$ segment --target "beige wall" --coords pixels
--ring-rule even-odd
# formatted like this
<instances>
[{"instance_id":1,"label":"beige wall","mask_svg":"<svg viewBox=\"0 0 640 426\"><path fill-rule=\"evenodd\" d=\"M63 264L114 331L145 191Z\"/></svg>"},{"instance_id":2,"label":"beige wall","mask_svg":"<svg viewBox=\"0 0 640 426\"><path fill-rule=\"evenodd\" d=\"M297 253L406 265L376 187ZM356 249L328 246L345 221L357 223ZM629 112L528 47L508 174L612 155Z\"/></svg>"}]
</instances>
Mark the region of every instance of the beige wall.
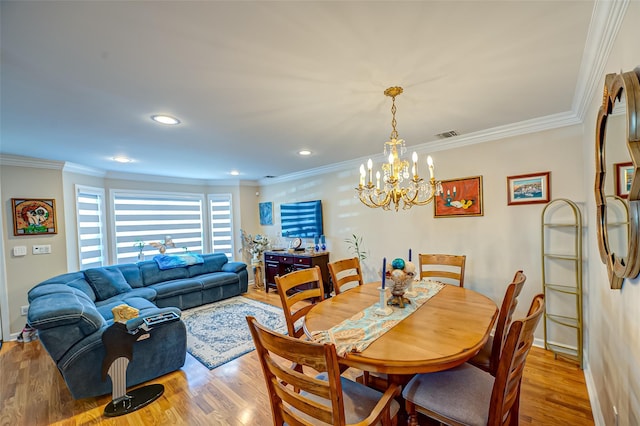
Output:
<instances>
[{"instance_id":1,"label":"beige wall","mask_svg":"<svg viewBox=\"0 0 640 426\"><path fill-rule=\"evenodd\" d=\"M67 205L64 201L62 186L62 174L60 170L50 169L34 169L27 167L1 166L0 174L2 189L4 246L5 250L6 281L9 313L8 311L9 325L3 324L3 328L13 333L20 332L26 323L26 317L20 315L21 306L27 305L27 291L37 283L52 276L66 272L66 230L64 217L67 210ZM53 198L56 202L56 209L58 233L54 235L28 236L13 236L13 230L11 204L11 198ZM46 245L51 245L52 254L32 255L32 245ZM27 246L27 256L14 257L12 249L17 246ZM75 207L71 206L71 212ZM5 340L10 337L4 336Z\"/></svg>"},{"instance_id":2,"label":"beige wall","mask_svg":"<svg viewBox=\"0 0 640 426\"><path fill-rule=\"evenodd\" d=\"M593 380L590 388L599 402L599 407L594 407L594 411L600 410L604 424L611 425L616 424L613 406L617 408L619 425L640 425L640 278L625 281L621 290L611 290L608 283L606 267L600 261L595 230L593 226L588 235L589 258L588 271L585 275L588 283L585 293L587 304L587 337L586 348L588 363L587 377ZM637 44L640 39L640 2L631 1L626 16L606 65L598 91L592 102L584 124L585 183L589 191L592 187L595 170L595 154L594 149L595 119L600 103L605 74L631 70L640 65L640 51ZM595 224L595 201L591 195L588 199L589 220ZM608 143L612 144L615 138L609 138Z\"/></svg>"}]
</instances>

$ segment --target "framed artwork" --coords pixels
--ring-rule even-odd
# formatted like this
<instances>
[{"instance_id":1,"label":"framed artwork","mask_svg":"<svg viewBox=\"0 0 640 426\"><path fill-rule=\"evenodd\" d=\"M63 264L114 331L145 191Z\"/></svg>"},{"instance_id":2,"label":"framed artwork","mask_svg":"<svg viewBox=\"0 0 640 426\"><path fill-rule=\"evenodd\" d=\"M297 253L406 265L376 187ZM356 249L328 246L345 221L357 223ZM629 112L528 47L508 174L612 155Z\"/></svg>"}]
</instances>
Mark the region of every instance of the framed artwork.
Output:
<instances>
[{"instance_id":1,"label":"framed artwork","mask_svg":"<svg viewBox=\"0 0 640 426\"><path fill-rule=\"evenodd\" d=\"M434 196L434 217L483 216L482 176L477 176L465 178L448 180L442 180L442 194Z\"/></svg>"},{"instance_id":2,"label":"framed artwork","mask_svg":"<svg viewBox=\"0 0 640 426\"><path fill-rule=\"evenodd\" d=\"M48 234L57 234L55 203L55 199L32 199L12 198L11 202L13 218L14 236L22 236Z\"/></svg>"},{"instance_id":3,"label":"framed artwork","mask_svg":"<svg viewBox=\"0 0 640 426\"><path fill-rule=\"evenodd\" d=\"M263 202L265 203L259 203L260 225L273 225L273 202Z\"/></svg>"},{"instance_id":4,"label":"framed artwork","mask_svg":"<svg viewBox=\"0 0 640 426\"><path fill-rule=\"evenodd\" d=\"M511 176L507 176L507 187L508 205L534 204L543 203L548 203L550 200L550 172L539 172L539 173Z\"/></svg>"},{"instance_id":5,"label":"framed artwork","mask_svg":"<svg viewBox=\"0 0 640 426\"><path fill-rule=\"evenodd\" d=\"M615 164L615 174L614 178L615 182L615 192L618 197L624 198L628 198L631 187L634 171L633 162L626 162L624 163L619 163Z\"/></svg>"}]
</instances>

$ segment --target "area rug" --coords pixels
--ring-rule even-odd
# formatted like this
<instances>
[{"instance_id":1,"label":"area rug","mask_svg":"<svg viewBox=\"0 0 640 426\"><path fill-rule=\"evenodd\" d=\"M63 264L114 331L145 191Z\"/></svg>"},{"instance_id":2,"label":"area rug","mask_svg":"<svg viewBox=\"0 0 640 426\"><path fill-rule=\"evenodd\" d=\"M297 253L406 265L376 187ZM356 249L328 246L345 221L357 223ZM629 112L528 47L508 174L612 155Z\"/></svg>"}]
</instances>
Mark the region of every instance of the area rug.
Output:
<instances>
[{"instance_id":1,"label":"area rug","mask_svg":"<svg viewBox=\"0 0 640 426\"><path fill-rule=\"evenodd\" d=\"M251 335L246 320L246 316L254 316L259 323L281 333L286 333L286 323L282 309L271 305L240 296L238 296L208 305L182 311L182 317L187 329L187 351L209 369L213 369L255 349Z\"/></svg>"}]
</instances>

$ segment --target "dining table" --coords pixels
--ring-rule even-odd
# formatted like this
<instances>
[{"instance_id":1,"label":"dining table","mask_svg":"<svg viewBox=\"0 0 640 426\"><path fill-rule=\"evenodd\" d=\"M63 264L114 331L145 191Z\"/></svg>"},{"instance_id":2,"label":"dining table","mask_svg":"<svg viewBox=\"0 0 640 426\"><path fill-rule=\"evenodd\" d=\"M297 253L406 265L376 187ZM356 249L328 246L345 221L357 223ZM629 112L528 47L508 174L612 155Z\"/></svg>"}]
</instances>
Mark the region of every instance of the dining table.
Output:
<instances>
[{"instance_id":1,"label":"dining table","mask_svg":"<svg viewBox=\"0 0 640 426\"><path fill-rule=\"evenodd\" d=\"M498 307L490 298L468 288L445 284L441 289L418 308L378 337L362 351L350 351L339 356L339 362L344 365L370 372L387 373L389 382L404 385L414 374L440 371L453 368L464 363L477 354L487 340L498 315ZM303 325L305 333L310 339L347 321L369 307L380 304L380 281L354 287L335 296L315 304L305 317ZM402 309L394 305L393 309Z\"/></svg>"}]
</instances>

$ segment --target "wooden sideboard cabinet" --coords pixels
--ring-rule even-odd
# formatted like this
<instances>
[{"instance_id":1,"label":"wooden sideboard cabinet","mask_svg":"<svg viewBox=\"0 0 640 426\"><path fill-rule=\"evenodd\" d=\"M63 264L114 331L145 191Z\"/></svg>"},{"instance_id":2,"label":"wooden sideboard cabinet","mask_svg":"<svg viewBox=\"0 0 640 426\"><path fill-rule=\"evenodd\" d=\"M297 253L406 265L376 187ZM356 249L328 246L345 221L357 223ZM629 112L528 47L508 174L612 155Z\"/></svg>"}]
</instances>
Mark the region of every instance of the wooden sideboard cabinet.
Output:
<instances>
[{"instance_id":1,"label":"wooden sideboard cabinet","mask_svg":"<svg viewBox=\"0 0 640 426\"><path fill-rule=\"evenodd\" d=\"M332 285L327 265L329 262L329 252L319 252L315 253L303 252L284 252L268 251L264 253L265 273L266 284L265 291L268 292L270 288L276 289L275 276L285 274L294 271L319 266L321 271L324 288L325 297L330 297L332 290Z\"/></svg>"}]
</instances>

